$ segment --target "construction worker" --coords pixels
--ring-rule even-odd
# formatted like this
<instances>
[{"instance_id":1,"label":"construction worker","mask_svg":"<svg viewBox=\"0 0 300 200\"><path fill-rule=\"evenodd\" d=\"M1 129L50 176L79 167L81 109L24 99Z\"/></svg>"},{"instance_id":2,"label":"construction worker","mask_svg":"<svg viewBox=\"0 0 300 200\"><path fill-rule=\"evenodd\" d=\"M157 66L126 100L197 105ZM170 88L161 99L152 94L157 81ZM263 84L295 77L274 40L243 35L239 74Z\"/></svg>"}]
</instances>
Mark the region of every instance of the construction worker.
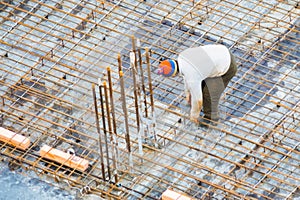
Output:
<instances>
[{"instance_id":1,"label":"construction worker","mask_svg":"<svg viewBox=\"0 0 300 200\"><path fill-rule=\"evenodd\" d=\"M172 59L164 60L160 63L156 73L168 77L172 77L182 73L184 78L185 92L187 102L191 105L190 116L191 121L199 123L200 121L200 125L205 127L209 124L215 125L219 119L218 110L219 101L222 94L229 82L236 73L237 69L235 60L232 54L226 46L218 44L212 44L193 48L189 48L179 53L177 60ZM203 106L204 117L199 120L200 112Z\"/></svg>"}]
</instances>

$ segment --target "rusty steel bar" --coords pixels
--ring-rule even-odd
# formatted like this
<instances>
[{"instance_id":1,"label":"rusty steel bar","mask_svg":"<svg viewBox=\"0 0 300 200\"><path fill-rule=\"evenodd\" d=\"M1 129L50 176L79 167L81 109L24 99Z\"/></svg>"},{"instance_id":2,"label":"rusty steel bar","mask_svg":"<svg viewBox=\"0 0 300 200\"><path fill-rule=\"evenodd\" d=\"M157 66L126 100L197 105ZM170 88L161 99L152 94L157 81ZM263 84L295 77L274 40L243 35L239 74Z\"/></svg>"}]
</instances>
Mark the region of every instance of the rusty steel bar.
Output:
<instances>
[{"instance_id":1,"label":"rusty steel bar","mask_svg":"<svg viewBox=\"0 0 300 200\"><path fill-rule=\"evenodd\" d=\"M140 92L139 83L137 82L138 70L137 65L136 50L135 39L133 35L132 37L132 52L130 52L130 66L132 70L133 85L134 99L135 111L136 117L137 129L139 132L140 128L140 114L139 102Z\"/></svg>"},{"instance_id":2,"label":"rusty steel bar","mask_svg":"<svg viewBox=\"0 0 300 200\"><path fill-rule=\"evenodd\" d=\"M108 144L107 128L106 125L106 117L109 113L106 113L106 115L105 114L106 110L105 112L104 105L105 107L104 98L105 98L103 93L103 89L102 88L104 87L103 84L99 83L101 82L99 80L98 87L100 99L101 110L102 122L104 137L105 146L106 158L107 165L108 179L109 180L111 179L111 175L109 159L110 159Z\"/></svg>"},{"instance_id":3,"label":"rusty steel bar","mask_svg":"<svg viewBox=\"0 0 300 200\"><path fill-rule=\"evenodd\" d=\"M108 95L108 91L106 81L104 81L102 85L103 85L105 101L106 113L108 114L106 115L108 126L108 130L110 135L110 139L112 152L112 157L114 170L113 174L114 174L115 183L119 182L118 181L117 167L116 162L115 148L113 132L110 114L111 112Z\"/></svg>"},{"instance_id":4,"label":"rusty steel bar","mask_svg":"<svg viewBox=\"0 0 300 200\"><path fill-rule=\"evenodd\" d=\"M147 101L147 97L145 83L144 77L143 62L142 56L141 49L140 39L137 39L137 45L136 45L138 49L137 49L139 61L139 65L141 81L143 96L144 103L144 107L145 117L148 118L148 112Z\"/></svg>"},{"instance_id":5,"label":"rusty steel bar","mask_svg":"<svg viewBox=\"0 0 300 200\"><path fill-rule=\"evenodd\" d=\"M104 160L103 156L104 158L102 143L101 134L99 120L99 116L97 102L95 87L94 83L93 85L92 83L92 89L94 102L95 114L96 124L97 130L99 137L99 152L101 167L102 175L102 179L105 180L106 180L105 175L105 171Z\"/></svg>"},{"instance_id":6,"label":"rusty steel bar","mask_svg":"<svg viewBox=\"0 0 300 200\"><path fill-rule=\"evenodd\" d=\"M125 92L124 79L124 75L122 69L122 64L121 59L119 54L118 59L119 73L119 77L120 85L122 106L124 116L125 130L126 145L129 155L131 152L130 136L129 132L128 117L127 109L126 98Z\"/></svg>"}]
</instances>

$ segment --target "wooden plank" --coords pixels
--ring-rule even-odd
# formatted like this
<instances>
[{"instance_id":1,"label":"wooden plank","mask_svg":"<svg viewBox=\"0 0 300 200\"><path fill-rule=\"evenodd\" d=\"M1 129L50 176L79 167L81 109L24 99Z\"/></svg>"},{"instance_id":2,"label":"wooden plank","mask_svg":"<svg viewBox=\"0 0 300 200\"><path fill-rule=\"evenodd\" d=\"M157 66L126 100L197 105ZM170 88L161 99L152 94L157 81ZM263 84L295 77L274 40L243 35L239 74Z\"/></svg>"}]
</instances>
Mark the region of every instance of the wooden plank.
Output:
<instances>
[{"instance_id":1,"label":"wooden plank","mask_svg":"<svg viewBox=\"0 0 300 200\"><path fill-rule=\"evenodd\" d=\"M2 127L0 127L0 140L3 142L7 143L20 149L25 150L30 146L30 139L22 135L21 135L9 130Z\"/></svg>"},{"instance_id":2,"label":"wooden plank","mask_svg":"<svg viewBox=\"0 0 300 200\"><path fill-rule=\"evenodd\" d=\"M170 189L167 189L162 195L162 200L192 200L194 199L190 197L185 194L174 191Z\"/></svg>"},{"instance_id":3,"label":"wooden plank","mask_svg":"<svg viewBox=\"0 0 300 200\"><path fill-rule=\"evenodd\" d=\"M84 171L88 168L89 164L89 161L80 157L62 151L55 148L53 148L47 145L45 145L41 148L40 152L40 156L51 160L62 164L71 168L78 169L76 170Z\"/></svg>"}]
</instances>

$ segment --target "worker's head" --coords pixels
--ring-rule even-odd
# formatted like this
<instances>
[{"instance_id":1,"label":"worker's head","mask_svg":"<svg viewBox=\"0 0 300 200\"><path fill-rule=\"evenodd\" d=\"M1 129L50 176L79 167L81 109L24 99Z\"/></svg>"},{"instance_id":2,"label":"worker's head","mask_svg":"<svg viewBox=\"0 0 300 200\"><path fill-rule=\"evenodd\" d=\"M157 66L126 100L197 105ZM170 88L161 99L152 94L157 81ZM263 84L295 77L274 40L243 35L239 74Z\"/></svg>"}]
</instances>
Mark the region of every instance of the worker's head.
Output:
<instances>
[{"instance_id":1,"label":"worker's head","mask_svg":"<svg viewBox=\"0 0 300 200\"><path fill-rule=\"evenodd\" d=\"M175 60L169 59L167 60L165 60L160 63L157 70L156 69L157 74L162 75L166 77L175 76L177 74L178 70L177 62Z\"/></svg>"}]
</instances>

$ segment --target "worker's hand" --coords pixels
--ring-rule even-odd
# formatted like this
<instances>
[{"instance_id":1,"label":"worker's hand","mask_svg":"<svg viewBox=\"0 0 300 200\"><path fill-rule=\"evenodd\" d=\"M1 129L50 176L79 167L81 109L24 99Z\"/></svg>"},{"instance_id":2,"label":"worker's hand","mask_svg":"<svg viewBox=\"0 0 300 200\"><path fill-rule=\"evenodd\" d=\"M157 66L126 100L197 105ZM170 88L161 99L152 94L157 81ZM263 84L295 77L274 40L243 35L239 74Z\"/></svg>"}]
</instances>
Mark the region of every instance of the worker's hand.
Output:
<instances>
[{"instance_id":1,"label":"worker's hand","mask_svg":"<svg viewBox=\"0 0 300 200\"><path fill-rule=\"evenodd\" d=\"M191 105L191 97L190 92L186 97L187 104L190 105Z\"/></svg>"},{"instance_id":2,"label":"worker's hand","mask_svg":"<svg viewBox=\"0 0 300 200\"><path fill-rule=\"evenodd\" d=\"M192 102L190 115L190 119L191 121L196 123L198 122L198 118L201 110L202 104L202 102L203 101L200 100Z\"/></svg>"},{"instance_id":3,"label":"worker's hand","mask_svg":"<svg viewBox=\"0 0 300 200\"><path fill-rule=\"evenodd\" d=\"M190 117L190 120L194 123L198 123L198 118L196 117Z\"/></svg>"}]
</instances>

